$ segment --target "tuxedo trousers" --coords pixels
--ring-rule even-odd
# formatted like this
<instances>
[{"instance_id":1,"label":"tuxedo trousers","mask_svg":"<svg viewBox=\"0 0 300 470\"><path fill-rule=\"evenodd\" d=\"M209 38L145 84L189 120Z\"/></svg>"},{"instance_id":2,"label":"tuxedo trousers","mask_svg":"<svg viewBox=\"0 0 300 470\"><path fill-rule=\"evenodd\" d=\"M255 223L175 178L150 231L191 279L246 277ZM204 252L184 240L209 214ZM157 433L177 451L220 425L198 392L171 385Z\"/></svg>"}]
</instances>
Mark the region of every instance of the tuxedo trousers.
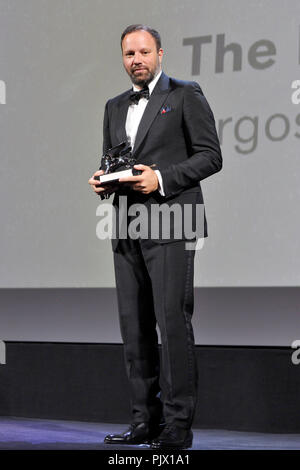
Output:
<instances>
[{"instance_id":1,"label":"tuxedo trousers","mask_svg":"<svg viewBox=\"0 0 300 470\"><path fill-rule=\"evenodd\" d=\"M132 422L136 423L143 422L155 423L164 421L189 430L192 425L197 401L198 373L195 354L192 321L194 302L193 282L194 278L194 263L195 249L187 250L185 240L177 240L170 243L156 243L150 239L120 239L114 253L114 263L121 335L123 340L125 365L130 387ZM160 332L161 342L161 354L159 353L157 324Z\"/></svg>"}]
</instances>

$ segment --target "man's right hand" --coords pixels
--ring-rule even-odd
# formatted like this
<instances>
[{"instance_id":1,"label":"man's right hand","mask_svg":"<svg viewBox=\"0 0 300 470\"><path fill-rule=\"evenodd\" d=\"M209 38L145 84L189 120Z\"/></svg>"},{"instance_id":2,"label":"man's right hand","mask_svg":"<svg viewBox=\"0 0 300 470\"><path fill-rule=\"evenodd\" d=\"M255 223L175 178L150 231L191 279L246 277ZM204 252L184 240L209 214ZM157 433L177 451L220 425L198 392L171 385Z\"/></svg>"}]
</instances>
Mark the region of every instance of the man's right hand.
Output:
<instances>
[{"instance_id":1,"label":"man's right hand","mask_svg":"<svg viewBox=\"0 0 300 470\"><path fill-rule=\"evenodd\" d=\"M105 186L101 186L101 184L98 180L93 177L98 176L105 174L103 170L97 170L93 175L88 181L95 193L99 195L99 196L104 195L109 195L116 191L118 189L118 185L114 184L106 184Z\"/></svg>"}]
</instances>

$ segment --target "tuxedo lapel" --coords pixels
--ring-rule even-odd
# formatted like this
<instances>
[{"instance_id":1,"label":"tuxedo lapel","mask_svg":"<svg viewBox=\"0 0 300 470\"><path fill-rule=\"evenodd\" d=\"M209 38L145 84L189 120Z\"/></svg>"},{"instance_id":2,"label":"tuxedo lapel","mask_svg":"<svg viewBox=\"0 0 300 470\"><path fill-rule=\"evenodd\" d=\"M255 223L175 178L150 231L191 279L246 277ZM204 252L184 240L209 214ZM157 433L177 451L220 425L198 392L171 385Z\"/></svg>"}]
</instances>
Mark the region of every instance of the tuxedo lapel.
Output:
<instances>
[{"instance_id":1,"label":"tuxedo lapel","mask_svg":"<svg viewBox=\"0 0 300 470\"><path fill-rule=\"evenodd\" d=\"M129 105L130 103L129 98L130 90L124 94L118 104L118 111L116 125L116 132L119 142L122 142L127 141L126 131L125 127L127 114Z\"/></svg>"},{"instance_id":2,"label":"tuxedo lapel","mask_svg":"<svg viewBox=\"0 0 300 470\"><path fill-rule=\"evenodd\" d=\"M158 113L166 99L170 91L169 84L169 79L163 72L150 96L149 101L146 107L139 125L137 133L134 147L133 151L133 155L137 152L149 129L154 119Z\"/></svg>"}]
</instances>

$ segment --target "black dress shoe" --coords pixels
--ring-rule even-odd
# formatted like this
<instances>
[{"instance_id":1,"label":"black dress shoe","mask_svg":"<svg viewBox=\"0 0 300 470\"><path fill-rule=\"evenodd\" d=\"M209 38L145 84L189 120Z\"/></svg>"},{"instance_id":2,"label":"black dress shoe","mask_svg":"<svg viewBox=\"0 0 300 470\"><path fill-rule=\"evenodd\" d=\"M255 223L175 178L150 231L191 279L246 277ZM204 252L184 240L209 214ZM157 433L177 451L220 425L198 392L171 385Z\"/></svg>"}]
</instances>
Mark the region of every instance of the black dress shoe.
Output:
<instances>
[{"instance_id":1,"label":"black dress shoe","mask_svg":"<svg viewBox=\"0 0 300 470\"><path fill-rule=\"evenodd\" d=\"M151 442L151 449L167 449L171 450L182 449L186 449L192 447L193 435L192 431L189 429L184 429L171 424L167 424L161 434Z\"/></svg>"},{"instance_id":2,"label":"black dress shoe","mask_svg":"<svg viewBox=\"0 0 300 470\"><path fill-rule=\"evenodd\" d=\"M110 434L105 437L104 443L117 444L140 444L142 443L149 444L153 438L160 434L162 428L158 425L150 427L147 422L142 422L140 423L134 423L130 424L128 429L126 429L123 433L117 434Z\"/></svg>"}]
</instances>

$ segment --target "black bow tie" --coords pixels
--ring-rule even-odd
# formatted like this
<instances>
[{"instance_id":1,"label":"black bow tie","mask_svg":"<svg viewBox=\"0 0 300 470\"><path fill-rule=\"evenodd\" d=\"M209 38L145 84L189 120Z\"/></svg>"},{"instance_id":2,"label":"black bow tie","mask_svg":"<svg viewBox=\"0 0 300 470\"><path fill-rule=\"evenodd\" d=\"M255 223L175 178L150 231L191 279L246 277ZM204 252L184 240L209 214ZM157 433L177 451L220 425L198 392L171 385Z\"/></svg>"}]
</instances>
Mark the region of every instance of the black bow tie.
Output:
<instances>
[{"instance_id":1,"label":"black bow tie","mask_svg":"<svg viewBox=\"0 0 300 470\"><path fill-rule=\"evenodd\" d=\"M134 104L138 104L140 99L142 98L146 98L148 101L150 95L148 86L145 86L143 89L137 92L133 91L130 93L129 98Z\"/></svg>"}]
</instances>

